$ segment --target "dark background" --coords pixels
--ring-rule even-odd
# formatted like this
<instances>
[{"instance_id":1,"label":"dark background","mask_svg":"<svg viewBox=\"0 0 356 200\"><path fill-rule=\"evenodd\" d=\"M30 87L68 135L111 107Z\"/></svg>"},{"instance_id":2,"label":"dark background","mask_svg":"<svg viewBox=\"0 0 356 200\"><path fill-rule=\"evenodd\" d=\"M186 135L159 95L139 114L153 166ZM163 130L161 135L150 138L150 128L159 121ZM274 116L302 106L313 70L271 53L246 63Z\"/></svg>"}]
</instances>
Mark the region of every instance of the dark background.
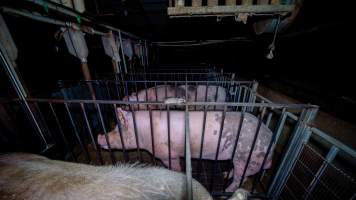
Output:
<instances>
[{"instance_id":1,"label":"dark background","mask_svg":"<svg viewBox=\"0 0 356 200\"><path fill-rule=\"evenodd\" d=\"M209 63L228 71L235 72L237 76L246 79L254 79L267 86L307 103L320 105L321 109L348 121L355 122L356 93L354 91L354 52L355 32L352 27L353 22L348 7L344 2L317 0L306 0L294 23L285 32L278 34L274 60L266 60L267 47L272 42L272 35L267 33L258 36L254 34L251 23L246 25L234 21L232 17L223 18L221 22L217 22L215 17L205 18L191 18L169 19L166 13L167 1L161 0L130 0L124 1L104 0L96 1L96 8L93 0L87 0L86 4L87 12L99 19L153 41L197 40L202 41L209 39L227 39L233 37L243 37L249 41L238 41L194 47L163 47L157 49L160 60L150 61L154 63L169 64L173 63L188 64ZM59 79L73 80L82 79L80 64L78 60L68 54L63 41L55 41L54 34L60 27L4 14L6 20L19 51L17 63L21 74L27 86L33 95L55 88ZM100 36L86 36L89 49L88 64L94 75L111 71L111 60L103 52ZM12 96L13 92L2 69L0 73L1 82L0 89L0 96ZM16 1L3 1L3 3L21 7ZM250 22L258 19L251 17Z\"/></svg>"}]
</instances>

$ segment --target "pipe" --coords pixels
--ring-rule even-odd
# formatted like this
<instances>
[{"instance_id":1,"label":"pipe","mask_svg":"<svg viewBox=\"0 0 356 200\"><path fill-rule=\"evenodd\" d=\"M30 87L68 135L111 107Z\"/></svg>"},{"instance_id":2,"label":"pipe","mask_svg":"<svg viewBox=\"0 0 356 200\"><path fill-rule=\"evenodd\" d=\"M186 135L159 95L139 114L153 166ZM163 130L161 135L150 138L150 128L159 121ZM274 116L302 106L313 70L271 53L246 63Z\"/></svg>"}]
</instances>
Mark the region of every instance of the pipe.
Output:
<instances>
[{"instance_id":1,"label":"pipe","mask_svg":"<svg viewBox=\"0 0 356 200\"><path fill-rule=\"evenodd\" d=\"M80 16L81 20L92 23L98 24L101 26L106 28L117 32L121 31L124 34L131 37L139 40L143 38L141 38L139 37L130 33L126 32L114 27L103 23L99 21L94 19L90 19L90 18L78 12L72 10L60 4L55 3L50 1L45 0L41 1L25 0L25 1L36 4L40 6L43 6L43 2L45 2L47 5L49 9L55 10L62 13L76 18L79 16Z\"/></svg>"},{"instance_id":2,"label":"pipe","mask_svg":"<svg viewBox=\"0 0 356 200\"><path fill-rule=\"evenodd\" d=\"M22 11L4 6L2 6L1 9L4 13L13 14L21 16L38 21L51 24L68 27L70 27L77 30L82 30L82 31L90 34L105 35L108 33L101 32L93 29L93 28L85 26L81 26L75 23L70 22L66 22L59 20L54 19L42 16L43 15L38 15L30 13L31 12Z\"/></svg>"}]
</instances>

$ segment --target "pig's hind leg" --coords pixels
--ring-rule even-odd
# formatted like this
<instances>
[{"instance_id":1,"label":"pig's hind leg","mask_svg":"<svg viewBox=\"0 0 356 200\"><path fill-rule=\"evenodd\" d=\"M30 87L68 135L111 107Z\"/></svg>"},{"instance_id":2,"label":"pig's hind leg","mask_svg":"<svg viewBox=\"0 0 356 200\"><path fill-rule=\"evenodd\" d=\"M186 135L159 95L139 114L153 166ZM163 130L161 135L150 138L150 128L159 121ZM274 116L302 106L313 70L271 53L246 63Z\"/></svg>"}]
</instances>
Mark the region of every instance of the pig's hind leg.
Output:
<instances>
[{"instance_id":1,"label":"pig's hind leg","mask_svg":"<svg viewBox=\"0 0 356 200\"><path fill-rule=\"evenodd\" d=\"M226 192L233 192L237 190L242 178L243 172L245 165L243 161L237 159L235 160L234 158L233 163L234 167L233 172L233 180L231 184L226 188Z\"/></svg>"}]
</instances>

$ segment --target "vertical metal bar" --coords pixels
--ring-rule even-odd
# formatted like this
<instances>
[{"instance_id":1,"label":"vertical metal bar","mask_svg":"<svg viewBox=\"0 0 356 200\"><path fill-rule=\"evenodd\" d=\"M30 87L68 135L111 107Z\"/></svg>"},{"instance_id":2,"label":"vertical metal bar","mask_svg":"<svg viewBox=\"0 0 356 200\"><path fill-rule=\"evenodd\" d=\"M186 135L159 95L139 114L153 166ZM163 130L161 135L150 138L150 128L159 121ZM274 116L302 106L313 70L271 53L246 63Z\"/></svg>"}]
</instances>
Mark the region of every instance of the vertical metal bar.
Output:
<instances>
[{"instance_id":1,"label":"vertical metal bar","mask_svg":"<svg viewBox=\"0 0 356 200\"><path fill-rule=\"evenodd\" d=\"M136 97L137 101L139 101L139 97L138 92L137 83L135 80L135 89ZM137 110L140 110L140 106L138 103L137 108ZM136 108L136 106L133 107Z\"/></svg>"},{"instance_id":2,"label":"vertical metal bar","mask_svg":"<svg viewBox=\"0 0 356 200\"><path fill-rule=\"evenodd\" d=\"M233 149L231 160L233 160L235 156L236 150L238 144L239 138L240 137L243 124L244 120L244 114L246 113L242 112L241 111L239 126L237 132L236 138Z\"/></svg>"},{"instance_id":3,"label":"vertical metal bar","mask_svg":"<svg viewBox=\"0 0 356 200\"><path fill-rule=\"evenodd\" d=\"M206 126L207 110L207 107L208 106L204 105L204 111L203 122L202 131L201 144L200 148L199 161L199 166L201 166L202 158L203 151L204 141L205 132Z\"/></svg>"},{"instance_id":4,"label":"vertical metal bar","mask_svg":"<svg viewBox=\"0 0 356 200\"><path fill-rule=\"evenodd\" d=\"M171 139L170 134L171 136L170 131L170 108L168 104L167 107L167 120L168 136L168 151L169 157L168 155L169 163L169 169L171 169Z\"/></svg>"},{"instance_id":5,"label":"vertical metal bar","mask_svg":"<svg viewBox=\"0 0 356 200\"><path fill-rule=\"evenodd\" d=\"M118 98L117 99L115 98L117 100L121 100L122 99L120 91L118 87L118 85L119 81L117 79L116 81L115 79L114 84L116 91L116 96L114 96Z\"/></svg>"},{"instance_id":6,"label":"vertical metal bar","mask_svg":"<svg viewBox=\"0 0 356 200\"><path fill-rule=\"evenodd\" d=\"M249 103L254 103L255 101L257 90L258 84L259 83L254 80L252 84L251 90L250 88L249 90L250 94L249 99ZM249 108L251 109L250 112L252 112L253 107Z\"/></svg>"},{"instance_id":7,"label":"vertical metal bar","mask_svg":"<svg viewBox=\"0 0 356 200\"><path fill-rule=\"evenodd\" d=\"M106 90L110 101L111 100L112 100L109 87L108 86L108 82L106 79L105 84Z\"/></svg>"},{"instance_id":8,"label":"vertical metal bar","mask_svg":"<svg viewBox=\"0 0 356 200\"><path fill-rule=\"evenodd\" d=\"M271 112L270 111L267 117L266 124L265 122L266 127L269 127L269 125L271 121L273 113Z\"/></svg>"},{"instance_id":9,"label":"vertical metal bar","mask_svg":"<svg viewBox=\"0 0 356 200\"><path fill-rule=\"evenodd\" d=\"M242 184L246 174L247 169L249 165L250 160L252 155L252 153L254 149L257 139L260 129L262 122L262 118L261 120L262 115L260 115L258 123L254 137L251 147L246 163L241 179L240 184L239 182L239 186L240 188Z\"/></svg>"},{"instance_id":10,"label":"vertical metal bar","mask_svg":"<svg viewBox=\"0 0 356 200\"><path fill-rule=\"evenodd\" d=\"M218 92L219 86L218 85L214 86L216 87L215 96L214 100L215 98L215 102L217 102L218 96ZM214 110L216 110L216 104L214 107Z\"/></svg>"},{"instance_id":11,"label":"vertical metal bar","mask_svg":"<svg viewBox=\"0 0 356 200\"><path fill-rule=\"evenodd\" d=\"M303 195L303 199L308 199L309 195L312 193L315 188L316 184L320 181L320 179L328 165L333 161L339 151L339 150L336 146L332 146L332 147L329 151L324 161L318 170L313 179L309 185L307 189L307 192Z\"/></svg>"},{"instance_id":12,"label":"vertical metal bar","mask_svg":"<svg viewBox=\"0 0 356 200\"><path fill-rule=\"evenodd\" d=\"M134 131L135 137L137 148L137 153L139 156L139 161L143 162L142 161L142 154L140 150L139 138L137 128L136 120L135 111L133 110L131 105L129 105L130 110L132 114L134 127Z\"/></svg>"},{"instance_id":13,"label":"vertical metal bar","mask_svg":"<svg viewBox=\"0 0 356 200\"><path fill-rule=\"evenodd\" d=\"M212 179L210 185L210 191L212 190L214 183L214 179L216 172L217 164L219 153L221 141L223 129L224 129L224 125L226 113L227 107L228 106L224 105L224 108L222 112L222 117L220 125L219 134L219 136L217 146L214 162L213 168Z\"/></svg>"},{"instance_id":14,"label":"vertical metal bar","mask_svg":"<svg viewBox=\"0 0 356 200\"><path fill-rule=\"evenodd\" d=\"M35 107L38 112L40 120L40 121L45 130L50 137L52 137L52 135L49 128L48 127L44 117L37 102L35 100L34 105Z\"/></svg>"},{"instance_id":15,"label":"vertical metal bar","mask_svg":"<svg viewBox=\"0 0 356 200\"><path fill-rule=\"evenodd\" d=\"M166 81L164 82L165 88L165 99L167 99L167 89L168 91L167 86L167 82Z\"/></svg>"},{"instance_id":16,"label":"vertical metal bar","mask_svg":"<svg viewBox=\"0 0 356 200\"><path fill-rule=\"evenodd\" d=\"M21 104L29 119L32 123L37 132L44 144L44 151L48 149L49 145L45 137L44 136L43 131L39 125L39 124L33 113L30 108L28 103L25 99L29 96L28 95L21 82L16 71L15 71L13 66L12 66L10 58L9 58L1 44L0 45L0 57L6 72L17 94L21 100Z\"/></svg>"},{"instance_id":17,"label":"vertical metal bar","mask_svg":"<svg viewBox=\"0 0 356 200\"><path fill-rule=\"evenodd\" d=\"M147 84L147 80L144 81L145 91L145 101L148 101L148 97ZM151 106L147 104L146 106L146 110L147 109Z\"/></svg>"},{"instance_id":18,"label":"vertical metal bar","mask_svg":"<svg viewBox=\"0 0 356 200\"><path fill-rule=\"evenodd\" d=\"M198 86L199 88L198 82L196 82L196 86L195 93L194 102L197 102L198 90ZM197 109L197 105L195 105L195 112Z\"/></svg>"},{"instance_id":19,"label":"vertical metal bar","mask_svg":"<svg viewBox=\"0 0 356 200\"><path fill-rule=\"evenodd\" d=\"M204 102L207 102L208 92L209 83L207 80L206 84L206 88L205 93ZM208 106L208 108L209 108L209 107Z\"/></svg>"},{"instance_id":20,"label":"vertical metal bar","mask_svg":"<svg viewBox=\"0 0 356 200\"><path fill-rule=\"evenodd\" d=\"M85 106L84 107L83 103L80 103L81 109L84 117L85 123L87 127L87 129L89 133L90 137L92 141L93 147L94 148L97 155L97 159L101 164L102 166L104 163L102 157L100 148L98 148L98 145L95 140L93 136L93 134L90 126L89 121L87 117Z\"/></svg>"},{"instance_id":21,"label":"vertical metal bar","mask_svg":"<svg viewBox=\"0 0 356 200\"><path fill-rule=\"evenodd\" d=\"M175 81L175 96L177 99L177 81Z\"/></svg>"},{"instance_id":22,"label":"vertical metal bar","mask_svg":"<svg viewBox=\"0 0 356 200\"><path fill-rule=\"evenodd\" d=\"M126 146L125 146L123 134L122 129L122 125L117 114L117 105L115 104L111 104L113 105L115 118L118 128L119 136L121 141L122 149L124 157L125 162L128 162L129 161L129 157L127 152L126 150ZM131 112L132 112L131 107L129 107ZM105 128L104 131L106 132ZM104 125L103 123L102 125ZM99 108L100 110L100 107Z\"/></svg>"},{"instance_id":23,"label":"vertical metal bar","mask_svg":"<svg viewBox=\"0 0 356 200\"><path fill-rule=\"evenodd\" d=\"M308 140L308 131L306 131L308 128L307 124L313 120L317 111L317 108L308 108L303 110L299 118L292 135L287 145L287 149L285 153L282 158L281 163L274 178L273 179L268 191L268 196L279 196L279 195L288 175L294 164L303 146L303 141L307 138Z\"/></svg>"},{"instance_id":24,"label":"vertical metal bar","mask_svg":"<svg viewBox=\"0 0 356 200\"><path fill-rule=\"evenodd\" d=\"M154 84L155 92L155 96L157 102L158 100L157 87L157 83L155 80Z\"/></svg>"},{"instance_id":25,"label":"vertical metal bar","mask_svg":"<svg viewBox=\"0 0 356 200\"><path fill-rule=\"evenodd\" d=\"M79 143L80 146L83 152L85 153L88 164L91 161L88 150L87 149L83 144L81 139L79 135L79 133L75 124L69 108L66 102L64 104L72 126L75 134Z\"/></svg>"},{"instance_id":26,"label":"vertical metal bar","mask_svg":"<svg viewBox=\"0 0 356 200\"><path fill-rule=\"evenodd\" d=\"M243 98L242 102L245 103L246 103L246 98L247 88L245 87L243 87ZM242 108L242 112L243 110L245 113L246 109L246 106L243 106Z\"/></svg>"},{"instance_id":27,"label":"vertical metal bar","mask_svg":"<svg viewBox=\"0 0 356 200\"><path fill-rule=\"evenodd\" d=\"M149 65L149 60L148 62L149 58L148 60L148 53L147 42L145 39L145 48L146 62L146 67L150 66Z\"/></svg>"},{"instance_id":28,"label":"vertical metal bar","mask_svg":"<svg viewBox=\"0 0 356 200\"><path fill-rule=\"evenodd\" d=\"M152 111L150 107L148 108L149 110L150 126L151 136L152 152L153 155L152 160L154 164L155 166L156 164L155 153L155 149L154 134L153 122L152 115Z\"/></svg>"},{"instance_id":29,"label":"vertical metal bar","mask_svg":"<svg viewBox=\"0 0 356 200\"><path fill-rule=\"evenodd\" d=\"M261 178L263 175L262 171L264 171L264 166L266 162L271 150L274 143L275 143L276 135L277 135L276 132L274 133L272 133L272 137L267 148L267 150L261 165L259 170L257 174L254 178L253 185L251 191L254 192L255 187L256 189L257 182L261 180Z\"/></svg>"},{"instance_id":30,"label":"vertical metal bar","mask_svg":"<svg viewBox=\"0 0 356 200\"><path fill-rule=\"evenodd\" d=\"M186 103L185 108L185 160L186 164L185 169L186 167L186 171L187 185L186 183L187 189L187 198L188 200L192 200L193 199L192 180L192 175L191 156L190 138L189 121L189 117L188 106ZM187 89L186 92L187 94Z\"/></svg>"},{"instance_id":31,"label":"vertical metal bar","mask_svg":"<svg viewBox=\"0 0 356 200\"><path fill-rule=\"evenodd\" d=\"M118 33L119 31L119 40L121 48L121 52L124 65L125 74L127 74L127 68L126 64L125 55L123 49L123 44L121 35L121 31L119 29Z\"/></svg>"},{"instance_id":32,"label":"vertical metal bar","mask_svg":"<svg viewBox=\"0 0 356 200\"><path fill-rule=\"evenodd\" d=\"M74 154L72 150L69 146L67 139L65 137L63 130L56 113L51 102L49 102L49 106L51 110L53 116L54 116L56 123L58 127L58 129L65 145L68 152L71 156L76 163L77 161L77 159Z\"/></svg>"},{"instance_id":33,"label":"vertical metal bar","mask_svg":"<svg viewBox=\"0 0 356 200\"><path fill-rule=\"evenodd\" d=\"M105 126L102 115L100 107L101 106L97 103L95 103L95 106L97 110L99 115L99 119L103 130L104 131L104 135L106 140L109 152L111 158L112 164L116 164L116 161L115 157L112 152L110 143L109 142L108 133ZM116 109L115 112L116 114Z\"/></svg>"}]
</instances>

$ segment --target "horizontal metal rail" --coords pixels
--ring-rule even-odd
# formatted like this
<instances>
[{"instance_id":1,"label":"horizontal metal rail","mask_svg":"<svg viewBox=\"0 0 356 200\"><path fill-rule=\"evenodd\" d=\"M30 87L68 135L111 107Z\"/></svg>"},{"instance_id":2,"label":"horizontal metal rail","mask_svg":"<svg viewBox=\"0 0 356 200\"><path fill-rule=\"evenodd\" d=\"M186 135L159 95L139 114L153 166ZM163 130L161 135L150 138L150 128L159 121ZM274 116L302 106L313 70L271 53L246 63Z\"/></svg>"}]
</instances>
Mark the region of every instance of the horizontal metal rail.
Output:
<instances>
[{"instance_id":1,"label":"horizontal metal rail","mask_svg":"<svg viewBox=\"0 0 356 200\"><path fill-rule=\"evenodd\" d=\"M168 14L170 17L189 16L200 15L198 16L215 15L230 15L234 16L238 13L264 14L287 13L293 11L295 7L294 5L236 5L232 6L228 5L222 6L210 6L188 7L180 6L182 7L168 7Z\"/></svg>"},{"instance_id":2,"label":"horizontal metal rail","mask_svg":"<svg viewBox=\"0 0 356 200\"><path fill-rule=\"evenodd\" d=\"M171 103L168 105L182 106L182 105L195 106L233 106L254 107L258 107L279 108L301 109L303 108L317 108L319 107L315 105L303 104L288 104L266 103L245 103L225 102L187 102L183 103ZM130 101L108 100L73 100L57 99L35 98L26 98L27 101L34 102L41 102L64 103L77 103L94 104L98 103L99 104L112 104L135 105L140 104L145 105L167 105L163 102L151 101L153 102L147 101Z\"/></svg>"},{"instance_id":3,"label":"horizontal metal rail","mask_svg":"<svg viewBox=\"0 0 356 200\"><path fill-rule=\"evenodd\" d=\"M318 136L324 140L335 146L341 150L342 151L346 153L354 158L356 158L356 151L352 149L336 139L330 136L324 132L314 127L312 127L311 130L312 134L314 134Z\"/></svg>"}]
</instances>

